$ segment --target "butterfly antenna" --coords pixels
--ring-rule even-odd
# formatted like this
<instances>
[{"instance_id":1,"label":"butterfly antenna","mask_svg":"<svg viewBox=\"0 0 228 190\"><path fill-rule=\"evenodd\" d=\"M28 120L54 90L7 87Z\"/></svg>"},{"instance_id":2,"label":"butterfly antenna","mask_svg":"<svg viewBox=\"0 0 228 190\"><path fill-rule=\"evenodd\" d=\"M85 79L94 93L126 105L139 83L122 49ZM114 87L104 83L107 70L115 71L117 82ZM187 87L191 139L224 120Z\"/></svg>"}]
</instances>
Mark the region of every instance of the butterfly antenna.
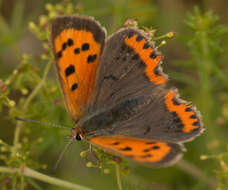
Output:
<instances>
[{"instance_id":1,"label":"butterfly antenna","mask_svg":"<svg viewBox=\"0 0 228 190\"><path fill-rule=\"evenodd\" d=\"M52 170L52 174L55 174L60 162L62 159L69 146L72 144L73 140L70 140L65 146L64 148L60 154L55 164L55 165Z\"/></svg>"},{"instance_id":2,"label":"butterfly antenna","mask_svg":"<svg viewBox=\"0 0 228 190\"><path fill-rule=\"evenodd\" d=\"M71 128L63 126L48 122L44 121L40 121L28 119L17 117L14 118L19 121L28 122L35 123L48 126L58 128L66 129L71 130Z\"/></svg>"}]
</instances>

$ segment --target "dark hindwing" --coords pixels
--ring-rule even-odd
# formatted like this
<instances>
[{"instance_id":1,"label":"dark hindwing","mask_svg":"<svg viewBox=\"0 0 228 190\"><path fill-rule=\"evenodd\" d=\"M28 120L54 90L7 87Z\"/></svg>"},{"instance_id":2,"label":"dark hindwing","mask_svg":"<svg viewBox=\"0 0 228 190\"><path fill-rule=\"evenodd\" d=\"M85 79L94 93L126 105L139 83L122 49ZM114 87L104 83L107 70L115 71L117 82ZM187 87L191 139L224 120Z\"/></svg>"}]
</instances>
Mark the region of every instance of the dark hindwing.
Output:
<instances>
[{"instance_id":1,"label":"dark hindwing","mask_svg":"<svg viewBox=\"0 0 228 190\"><path fill-rule=\"evenodd\" d=\"M184 101L178 98L177 90L163 90L159 93L156 93L156 96L146 97L145 102L142 107L141 104L134 108L135 113L130 119L120 121L113 126L114 135L125 135L130 137L148 139L153 139L166 142L171 142L176 143L190 141L196 136L200 134L203 130L200 113L196 110L195 106L191 105Z\"/></svg>"}]
</instances>

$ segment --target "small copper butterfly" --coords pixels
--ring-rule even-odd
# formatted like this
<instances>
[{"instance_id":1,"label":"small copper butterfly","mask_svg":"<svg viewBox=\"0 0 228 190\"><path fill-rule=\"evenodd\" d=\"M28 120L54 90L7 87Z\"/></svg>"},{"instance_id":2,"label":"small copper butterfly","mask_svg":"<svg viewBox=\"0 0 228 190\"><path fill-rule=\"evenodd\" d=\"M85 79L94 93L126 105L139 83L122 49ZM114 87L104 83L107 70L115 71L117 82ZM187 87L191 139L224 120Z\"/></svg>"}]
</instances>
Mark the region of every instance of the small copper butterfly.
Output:
<instances>
[{"instance_id":1,"label":"small copper butterfly","mask_svg":"<svg viewBox=\"0 0 228 190\"><path fill-rule=\"evenodd\" d=\"M101 148L110 153L119 156L126 157L139 163L148 164L152 166L164 166L176 162L181 156L184 149L182 143L191 140L203 131L203 127L200 114L196 107L180 99L179 100L177 89L166 87L167 77L162 71L161 65L162 56L150 41L143 31L133 27L122 28L118 31L107 38L105 30L97 21L90 17L75 15L77 16L63 16L55 18L52 22L52 28L51 32L53 52L56 60L56 64L57 72L67 109L70 115L75 122L75 126L72 130L71 137L78 140L85 139L90 143Z\"/></svg>"}]
</instances>

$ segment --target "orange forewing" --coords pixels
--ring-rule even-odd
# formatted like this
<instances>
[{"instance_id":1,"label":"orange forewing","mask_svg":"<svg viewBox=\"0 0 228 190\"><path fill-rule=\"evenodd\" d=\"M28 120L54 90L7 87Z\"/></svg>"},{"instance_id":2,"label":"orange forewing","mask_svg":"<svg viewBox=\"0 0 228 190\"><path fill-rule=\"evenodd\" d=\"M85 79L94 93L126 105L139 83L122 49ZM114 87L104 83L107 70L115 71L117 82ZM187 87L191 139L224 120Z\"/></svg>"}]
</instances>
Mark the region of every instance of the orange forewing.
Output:
<instances>
[{"instance_id":1,"label":"orange forewing","mask_svg":"<svg viewBox=\"0 0 228 190\"><path fill-rule=\"evenodd\" d=\"M181 154L179 154L179 152L181 148L180 146L176 144L172 144L172 145L176 145L176 147L171 146L171 144L164 142L148 140L134 138L114 136L112 137L95 137L90 139L89 142L99 147L104 149L108 152L121 156L124 156L138 162L155 165L158 165L164 161L169 164L169 161L174 161L180 158Z\"/></svg>"},{"instance_id":2,"label":"orange forewing","mask_svg":"<svg viewBox=\"0 0 228 190\"><path fill-rule=\"evenodd\" d=\"M64 95L67 108L70 114L73 118L77 118L82 115L91 96L94 88L97 68L100 57L101 49L101 45L97 42L95 40L92 33L88 31L82 30L78 30L71 28L64 30L55 38L54 43L56 54L59 55L57 66L59 76ZM70 76L66 76L67 68L69 70L68 75ZM88 44L84 47L84 51L82 45ZM70 45L68 45L70 39L71 41ZM74 69L70 69L73 65ZM89 59L89 55L91 59Z\"/></svg>"}]
</instances>

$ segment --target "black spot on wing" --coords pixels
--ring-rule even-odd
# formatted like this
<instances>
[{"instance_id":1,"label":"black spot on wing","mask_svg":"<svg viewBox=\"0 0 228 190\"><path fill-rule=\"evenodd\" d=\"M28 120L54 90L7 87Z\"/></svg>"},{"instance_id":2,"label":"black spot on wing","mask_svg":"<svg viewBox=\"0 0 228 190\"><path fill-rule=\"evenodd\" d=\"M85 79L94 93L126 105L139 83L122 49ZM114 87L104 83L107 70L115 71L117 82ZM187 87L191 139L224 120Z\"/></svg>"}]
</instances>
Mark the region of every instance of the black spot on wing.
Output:
<instances>
[{"instance_id":1,"label":"black spot on wing","mask_svg":"<svg viewBox=\"0 0 228 190\"><path fill-rule=\"evenodd\" d=\"M144 38L140 35L139 34L136 38L136 41L139 42Z\"/></svg>"},{"instance_id":2,"label":"black spot on wing","mask_svg":"<svg viewBox=\"0 0 228 190\"><path fill-rule=\"evenodd\" d=\"M81 51L85 51L89 50L89 46L90 47L88 43L84 43L81 48L83 50Z\"/></svg>"},{"instance_id":3,"label":"black spot on wing","mask_svg":"<svg viewBox=\"0 0 228 190\"><path fill-rule=\"evenodd\" d=\"M127 146L124 148L120 148L121 151L131 151L132 149L133 148Z\"/></svg>"},{"instance_id":4,"label":"black spot on wing","mask_svg":"<svg viewBox=\"0 0 228 190\"><path fill-rule=\"evenodd\" d=\"M62 50L65 50L67 46L67 43L63 43L62 46Z\"/></svg>"},{"instance_id":5,"label":"black spot on wing","mask_svg":"<svg viewBox=\"0 0 228 190\"><path fill-rule=\"evenodd\" d=\"M110 145L119 145L121 143L119 142L115 142Z\"/></svg>"},{"instance_id":6,"label":"black spot on wing","mask_svg":"<svg viewBox=\"0 0 228 190\"><path fill-rule=\"evenodd\" d=\"M62 57L62 51L60 51L56 53L56 55L58 59Z\"/></svg>"},{"instance_id":7,"label":"black spot on wing","mask_svg":"<svg viewBox=\"0 0 228 190\"><path fill-rule=\"evenodd\" d=\"M72 91L76 90L78 88L78 84L76 83L74 83L71 88Z\"/></svg>"},{"instance_id":8,"label":"black spot on wing","mask_svg":"<svg viewBox=\"0 0 228 190\"><path fill-rule=\"evenodd\" d=\"M150 46L148 42L146 42L143 47L143 49L148 49Z\"/></svg>"},{"instance_id":9,"label":"black spot on wing","mask_svg":"<svg viewBox=\"0 0 228 190\"><path fill-rule=\"evenodd\" d=\"M150 55L150 58L155 59L157 56L154 50Z\"/></svg>"},{"instance_id":10,"label":"black spot on wing","mask_svg":"<svg viewBox=\"0 0 228 190\"><path fill-rule=\"evenodd\" d=\"M200 122L198 121L197 121L192 124L195 126L200 126Z\"/></svg>"},{"instance_id":11,"label":"black spot on wing","mask_svg":"<svg viewBox=\"0 0 228 190\"><path fill-rule=\"evenodd\" d=\"M196 114L194 114L189 117L192 119L193 119L197 118Z\"/></svg>"},{"instance_id":12,"label":"black spot on wing","mask_svg":"<svg viewBox=\"0 0 228 190\"><path fill-rule=\"evenodd\" d=\"M65 73L66 78L67 77L75 72L75 70L74 65L70 65L66 68Z\"/></svg>"},{"instance_id":13,"label":"black spot on wing","mask_svg":"<svg viewBox=\"0 0 228 190\"><path fill-rule=\"evenodd\" d=\"M152 150L149 148L145 149L144 148L143 152L150 152Z\"/></svg>"},{"instance_id":14,"label":"black spot on wing","mask_svg":"<svg viewBox=\"0 0 228 190\"><path fill-rule=\"evenodd\" d=\"M67 41L68 42L64 42L62 45L62 51L64 51L67 47L68 46L72 46L73 45L73 41L70 37Z\"/></svg>"},{"instance_id":15,"label":"black spot on wing","mask_svg":"<svg viewBox=\"0 0 228 190\"><path fill-rule=\"evenodd\" d=\"M97 57L97 54L93 54L95 55L89 55L87 59L87 62L90 63L95 61Z\"/></svg>"},{"instance_id":16,"label":"black spot on wing","mask_svg":"<svg viewBox=\"0 0 228 190\"><path fill-rule=\"evenodd\" d=\"M75 48L74 51L75 54L79 54L80 52L80 48Z\"/></svg>"},{"instance_id":17,"label":"black spot on wing","mask_svg":"<svg viewBox=\"0 0 228 190\"><path fill-rule=\"evenodd\" d=\"M153 145L155 146L152 146L152 149L156 150L154 149L160 149L160 147L156 145Z\"/></svg>"},{"instance_id":18,"label":"black spot on wing","mask_svg":"<svg viewBox=\"0 0 228 190\"><path fill-rule=\"evenodd\" d=\"M68 47L69 46L71 46L75 43L74 42L70 37L67 42Z\"/></svg>"},{"instance_id":19,"label":"black spot on wing","mask_svg":"<svg viewBox=\"0 0 228 190\"><path fill-rule=\"evenodd\" d=\"M160 147L156 145L153 146L149 148L144 149L143 152L149 152L153 150L160 149Z\"/></svg>"}]
</instances>

